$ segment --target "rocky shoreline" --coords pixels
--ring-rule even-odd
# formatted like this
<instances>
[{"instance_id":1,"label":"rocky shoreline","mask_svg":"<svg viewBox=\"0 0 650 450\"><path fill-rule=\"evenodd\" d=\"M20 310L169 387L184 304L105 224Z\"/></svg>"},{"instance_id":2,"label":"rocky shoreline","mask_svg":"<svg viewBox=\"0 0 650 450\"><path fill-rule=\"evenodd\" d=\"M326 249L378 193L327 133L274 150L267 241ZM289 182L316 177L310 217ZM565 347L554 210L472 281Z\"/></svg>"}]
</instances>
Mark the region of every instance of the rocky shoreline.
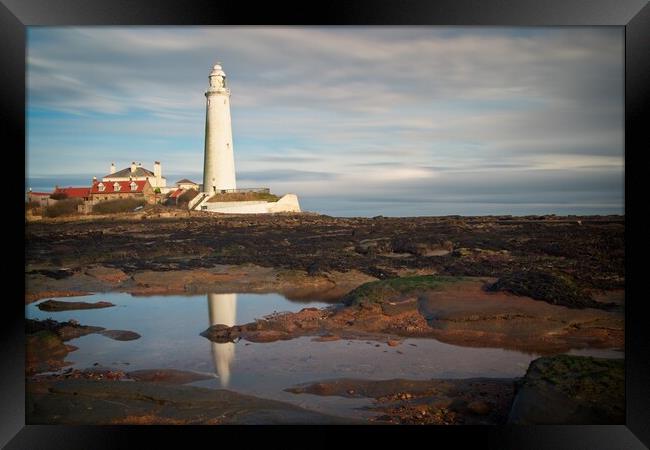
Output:
<instances>
[{"instance_id":1,"label":"rocky shoreline","mask_svg":"<svg viewBox=\"0 0 650 450\"><path fill-rule=\"evenodd\" d=\"M27 410L30 424L65 424L69 425L102 424L396 424L419 425L588 424L624 424L624 375L623 361L586 357L560 355L534 359L524 377L516 379L475 378L471 379L389 380L335 379L291 387L284 390L297 395L336 396L346 398L373 398L373 404L365 408L375 413L370 419L339 417L307 410L285 402L269 400L225 390L206 389L186 384L209 377L202 374L166 369L126 372L103 369L69 370L59 374L50 374L30 377L27 384Z\"/></svg>"},{"instance_id":2,"label":"rocky shoreline","mask_svg":"<svg viewBox=\"0 0 650 450\"><path fill-rule=\"evenodd\" d=\"M492 379L488 378L458 379L408 380L399 379L378 381L349 379L329 380L292 387L285 390L297 394L309 394L322 396L369 397L375 400L371 410L383 413L372 420L380 423L447 425L453 424L476 425L515 424L519 425L582 424L621 424L625 423L624 406L624 360L612 360L588 357L559 355L539 358L531 363L524 377L516 379Z\"/></svg>"},{"instance_id":3,"label":"rocky shoreline","mask_svg":"<svg viewBox=\"0 0 650 450\"><path fill-rule=\"evenodd\" d=\"M367 292L346 304L324 309L306 308L296 313L275 314L248 324L230 326L215 324L201 334L214 342L232 342L242 339L252 342L268 342L291 339L303 336L317 336L323 339L366 339L397 342L403 337L427 337L451 344L481 347L499 347L546 354L564 352L574 348L617 348L622 350L624 337L623 316L621 312L608 312L595 309L571 309L508 294L487 292L485 288L489 280L468 278L458 279L451 277L422 276L414 278L401 278L400 282L413 280L424 285L414 290L406 290L402 287L394 287L386 297L377 297L375 292Z\"/></svg>"},{"instance_id":4,"label":"rocky shoreline","mask_svg":"<svg viewBox=\"0 0 650 450\"><path fill-rule=\"evenodd\" d=\"M524 217L496 216L481 217L343 218L304 214L289 215L227 216L149 217L145 220L133 213L130 217L59 221L28 222L25 228L28 292L40 290L37 286L47 280L63 281L76 274L80 283L67 282L68 289L97 281L117 286L135 275L148 272L190 271L249 265L326 279L328 275L356 271L374 279L423 274L500 277L528 268L552 270L563 274L580 289L601 290L623 289L624 285L624 216L567 217L545 216Z\"/></svg>"},{"instance_id":5,"label":"rocky shoreline","mask_svg":"<svg viewBox=\"0 0 650 450\"><path fill-rule=\"evenodd\" d=\"M244 340L261 343L310 336L315 340L364 339L399 347L404 338L420 337L468 347L492 347L550 355L532 362L524 379L408 380L333 380L286 388L287 392L374 398L375 423L423 424L546 423L620 423L621 363L554 355L574 349L624 349L624 217L474 217L341 219L313 214L233 217L196 215L178 218L128 216L77 221L38 221L26 225L26 304L45 298L82 296L94 292L125 292L136 296L247 292L276 292L294 300L309 299L332 303L328 308L305 308L298 312L271 315L251 323L211 326L201 334L216 344ZM212 423L350 423L346 419L305 410L296 406L219 390L182 385L197 376L154 370L144 373L63 370L67 354L75 348L64 342L84 334L98 333L112 339L129 340L141 337L127 330L109 330L71 322L27 321L27 368L30 423ZM41 302L53 311L111 306L70 301ZM550 417L529 405L542 401L556 401L567 414ZM92 408L93 413L85 416L76 408ZM596 399L610 406L597 406Z\"/></svg>"}]
</instances>

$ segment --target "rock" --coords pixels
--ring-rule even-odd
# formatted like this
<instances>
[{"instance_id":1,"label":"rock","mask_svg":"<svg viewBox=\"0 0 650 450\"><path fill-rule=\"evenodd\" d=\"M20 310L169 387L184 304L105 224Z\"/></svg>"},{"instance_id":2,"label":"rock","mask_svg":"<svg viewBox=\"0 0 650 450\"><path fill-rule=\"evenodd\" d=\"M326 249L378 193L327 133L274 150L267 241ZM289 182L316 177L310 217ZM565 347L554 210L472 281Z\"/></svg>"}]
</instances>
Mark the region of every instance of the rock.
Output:
<instances>
[{"instance_id":1,"label":"rock","mask_svg":"<svg viewBox=\"0 0 650 450\"><path fill-rule=\"evenodd\" d=\"M472 413L479 415L487 415L491 411L491 407L490 406L487 402L478 400L477 401L473 401L468 404L467 407Z\"/></svg>"},{"instance_id":2,"label":"rock","mask_svg":"<svg viewBox=\"0 0 650 450\"><path fill-rule=\"evenodd\" d=\"M325 335L312 339L312 341L319 342L336 341L341 339L341 337L337 335L331 334L327 334L329 335Z\"/></svg>"},{"instance_id":3,"label":"rock","mask_svg":"<svg viewBox=\"0 0 650 450\"><path fill-rule=\"evenodd\" d=\"M72 270L66 269L50 270L44 269L36 270L29 273L40 274L52 279L59 280L71 277L74 273Z\"/></svg>"},{"instance_id":4,"label":"rock","mask_svg":"<svg viewBox=\"0 0 650 450\"><path fill-rule=\"evenodd\" d=\"M287 333L279 331L273 330L260 330L246 333L243 337L247 340L254 342L260 343L265 342L273 342L278 340L282 340L291 339L291 335Z\"/></svg>"},{"instance_id":5,"label":"rock","mask_svg":"<svg viewBox=\"0 0 650 450\"><path fill-rule=\"evenodd\" d=\"M124 330L106 330L99 333L114 340L121 341L127 341L139 339L141 337L139 334L132 331Z\"/></svg>"},{"instance_id":6,"label":"rock","mask_svg":"<svg viewBox=\"0 0 650 450\"><path fill-rule=\"evenodd\" d=\"M401 343L400 341L396 340L389 339L387 342L387 345L393 347L400 345Z\"/></svg>"},{"instance_id":7,"label":"rock","mask_svg":"<svg viewBox=\"0 0 650 450\"><path fill-rule=\"evenodd\" d=\"M556 356L539 358L531 362L526 374L521 381L508 418L509 423L520 425L551 424L625 424L625 389L624 360L619 360L563 355Z\"/></svg>"},{"instance_id":8,"label":"rock","mask_svg":"<svg viewBox=\"0 0 650 450\"><path fill-rule=\"evenodd\" d=\"M471 255L472 253L472 251L470 249L466 248L457 248L459 249L455 249L452 253L452 256L457 257L466 257Z\"/></svg>"},{"instance_id":9,"label":"rock","mask_svg":"<svg viewBox=\"0 0 650 450\"><path fill-rule=\"evenodd\" d=\"M37 292L25 292L25 303L27 304L32 303L38 300L49 297L64 297L83 296L92 295L92 292L82 291L69 291L45 290L41 290ZM28 284L27 289L31 288Z\"/></svg>"},{"instance_id":10,"label":"rock","mask_svg":"<svg viewBox=\"0 0 650 450\"><path fill-rule=\"evenodd\" d=\"M56 333L48 330L40 330L35 333L26 335L26 364L25 368L28 375L32 375L41 372L53 370L57 370L66 365L64 359L71 349L67 347Z\"/></svg>"},{"instance_id":11,"label":"rock","mask_svg":"<svg viewBox=\"0 0 650 450\"><path fill-rule=\"evenodd\" d=\"M140 381L132 382L102 381L83 379L66 379L54 383L47 392L31 392L27 397L27 415L33 423L48 424L93 425L172 424L186 425L200 424L361 424L359 420L337 417L307 410L284 402L264 399L225 390Z\"/></svg>"},{"instance_id":12,"label":"rock","mask_svg":"<svg viewBox=\"0 0 650 450\"><path fill-rule=\"evenodd\" d=\"M543 270L521 270L503 276L495 283L486 288L490 291L506 291L521 296L525 296L557 305L561 305L570 308L588 308L607 309L615 305L595 302L588 291L580 287L571 276L557 271Z\"/></svg>"},{"instance_id":13,"label":"rock","mask_svg":"<svg viewBox=\"0 0 650 450\"><path fill-rule=\"evenodd\" d=\"M424 404L419 404L421 405L413 405L413 407L412 408L420 414L424 416L426 416L428 413L428 409L429 409L428 405Z\"/></svg>"},{"instance_id":14,"label":"rock","mask_svg":"<svg viewBox=\"0 0 650 450\"><path fill-rule=\"evenodd\" d=\"M104 330L102 327L86 326L71 321L67 322L58 322L52 319L40 320L26 319L26 334L32 334L42 330L50 331L55 333L64 341Z\"/></svg>"},{"instance_id":15,"label":"rock","mask_svg":"<svg viewBox=\"0 0 650 450\"><path fill-rule=\"evenodd\" d=\"M85 273L90 276L98 279L102 281L115 284L127 280L129 277L125 272L119 269L112 268L101 266L97 266L86 269Z\"/></svg>"},{"instance_id":16,"label":"rock","mask_svg":"<svg viewBox=\"0 0 650 450\"><path fill-rule=\"evenodd\" d=\"M434 402L433 402L432 406L437 409L449 409L453 401L453 399L449 398L441 398L443 399L439 399Z\"/></svg>"},{"instance_id":17,"label":"rock","mask_svg":"<svg viewBox=\"0 0 650 450\"><path fill-rule=\"evenodd\" d=\"M326 380L310 384L303 384L284 390L298 394L308 393L314 395L375 398L376 402L369 409L390 415L397 423L409 424L414 417L433 424L461 423L470 424L504 424L506 420L514 393L514 383L512 379L443 379L421 380L392 379L386 380L343 379ZM490 405L489 413L482 415L471 410L466 399L475 397L477 391L487 392L487 398L479 400ZM477 403L474 408L479 411L482 406Z\"/></svg>"},{"instance_id":18,"label":"rock","mask_svg":"<svg viewBox=\"0 0 650 450\"><path fill-rule=\"evenodd\" d=\"M317 262L312 262L307 268L307 274L310 276L314 276L319 274L322 270L320 264Z\"/></svg>"},{"instance_id":19,"label":"rock","mask_svg":"<svg viewBox=\"0 0 650 450\"><path fill-rule=\"evenodd\" d=\"M141 370L133 371L128 373L129 377L137 381L141 381L156 382L174 384L184 384L200 380L210 379L214 377L207 374L202 374L194 372L171 369L150 369L148 370Z\"/></svg>"},{"instance_id":20,"label":"rock","mask_svg":"<svg viewBox=\"0 0 650 450\"><path fill-rule=\"evenodd\" d=\"M76 310L95 309L111 307L116 305L109 302L101 301L93 303L89 302L72 302L52 300L48 300L38 304L37 306L40 310L47 311L63 311Z\"/></svg>"},{"instance_id":21,"label":"rock","mask_svg":"<svg viewBox=\"0 0 650 450\"><path fill-rule=\"evenodd\" d=\"M230 327L226 325L222 324L216 324L203 331L200 335L207 338L213 342L222 343L233 342L239 338L239 333L237 327Z\"/></svg>"},{"instance_id":22,"label":"rock","mask_svg":"<svg viewBox=\"0 0 650 450\"><path fill-rule=\"evenodd\" d=\"M463 398L454 398L448 408L449 410L457 412L461 412L467 408L467 404L468 402Z\"/></svg>"}]
</instances>

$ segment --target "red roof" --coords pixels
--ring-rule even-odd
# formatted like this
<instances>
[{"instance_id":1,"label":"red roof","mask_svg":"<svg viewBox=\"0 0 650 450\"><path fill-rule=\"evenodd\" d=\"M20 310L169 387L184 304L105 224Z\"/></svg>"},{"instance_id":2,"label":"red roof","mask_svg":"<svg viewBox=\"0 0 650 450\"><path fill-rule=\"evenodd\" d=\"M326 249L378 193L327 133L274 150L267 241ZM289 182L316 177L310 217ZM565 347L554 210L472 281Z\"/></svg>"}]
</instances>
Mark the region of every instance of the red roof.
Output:
<instances>
[{"instance_id":1,"label":"red roof","mask_svg":"<svg viewBox=\"0 0 650 450\"><path fill-rule=\"evenodd\" d=\"M146 179L141 181L130 181L110 182L112 181L103 182L95 181L90 191L91 194L99 194L122 193L142 193L145 186L148 182ZM118 184L121 188L119 190L115 190L114 184ZM99 190L99 185L104 184L104 190L102 191ZM131 189L131 183L135 183L135 189Z\"/></svg>"},{"instance_id":2,"label":"red roof","mask_svg":"<svg viewBox=\"0 0 650 450\"><path fill-rule=\"evenodd\" d=\"M58 188L54 190L53 194L65 194L69 197L76 198L84 198L89 197L90 189L86 187L68 187L66 188Z\"/></svg>"},{"instance_id":3,"label":"red roof","mask_svg":"<svg viewBox=\"0 0 650 450\"><path fill-rule=\"evenodd\" d=\"M176 198L180 196L185 191L182 189L177 189L177 190L170 194L169 198Z\"/></svg>"}]
</instances>

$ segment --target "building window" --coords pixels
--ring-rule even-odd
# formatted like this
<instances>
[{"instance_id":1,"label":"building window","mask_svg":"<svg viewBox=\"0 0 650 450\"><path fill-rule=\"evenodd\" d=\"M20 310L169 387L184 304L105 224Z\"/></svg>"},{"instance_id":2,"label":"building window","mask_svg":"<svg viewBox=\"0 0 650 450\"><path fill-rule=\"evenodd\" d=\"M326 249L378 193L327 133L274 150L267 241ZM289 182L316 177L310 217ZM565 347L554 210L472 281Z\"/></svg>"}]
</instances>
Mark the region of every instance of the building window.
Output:
<instances>
[{"instance_id":1,"label":"building window","mask_svg":"<svg viewBox=\"0 0 650 450\"><path fill-rule=\"evenodd\" d=\"M113 186L114 186L114 191L120 191L121 187L119 184L120 183L115 182Z\"/></svg>"},{"instance_id":2,"label":"building window","mask_svg":"<svg viewBox=\"0 0 650 450\"><path fill-rule=\"evenodd\" d=\"M98 186L98 190L101 192L104 192L105 188L105 187L101 182Z\"/></svg>"},{"instance_id":3,"label":"building window","mask_svg":"<svg viewBox=\"0 0 650 450\"><path fill-rule=\"evenodd\" d=\"M133 181L130 185L130 189L133 191L135 191L137 188L137 184L134 182Z\"/></svg>"}]
</instances>

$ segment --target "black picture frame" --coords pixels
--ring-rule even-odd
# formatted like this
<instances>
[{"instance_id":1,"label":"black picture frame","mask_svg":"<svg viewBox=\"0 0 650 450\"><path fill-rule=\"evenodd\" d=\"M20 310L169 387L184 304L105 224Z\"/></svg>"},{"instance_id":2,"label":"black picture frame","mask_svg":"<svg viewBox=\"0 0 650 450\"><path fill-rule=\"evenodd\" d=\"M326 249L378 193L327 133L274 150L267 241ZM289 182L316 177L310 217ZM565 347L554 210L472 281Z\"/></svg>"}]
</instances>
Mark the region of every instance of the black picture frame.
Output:
<instances>
[{"instance_id":1,"label":"black picture frame","mask_svg":"<svg viewBox=\"0 0 650 450\"><path fill-rule=\"evenodd\" d=\"M25 256L18 249L13 257L2 257L3 274L17 293L4 298L0 375L0 444L9 449L37 448L94 449L131 447L137 437L150 448L162 444L188 445L188 431L192 440L199 436L206 443L232 438L249 448L248 440L261 433L264 439L274 440L283 434L280 444L284 447L352 444L351 438L371 439L386 444L414 444L416 439L424 439L431 444L503 449L641 449L650 446L650 341L642 312L644 299L635 287L641 281L643 266L630 264L634 257L642 255L641 241L633 240L633 232L643 230L633 219L640 220L642 211L631 206L634 186L641 178L641 157L647 144L650 67L648 52L650 41L650 6L646 0L504 0L488 2L484 0L406 1L367 0L357 1L332 0L315 5L306 2L293 5L274 2L217 1L121 0L0 0L0 87L2 93L0 109L3 128L4 161L11 155L15 156L14 168L25 162L25 50L27 26L108 25L351 25L355 24L382 25L595 26L625 26L625 151L626 279L626 425L612 426L446 427L246 427L218 427L104 426L86 427L25 425L24 334L24 307L20 296L24 294L24 271L19 263ZM5 220L17 227L15 236L24 236L24 201L13 197L25 194L16 188L5 208ZM20 241L6 233L5 242ZM19 170L13 170L9 176L18 178Z\"/></svg>"}]
</instances>

